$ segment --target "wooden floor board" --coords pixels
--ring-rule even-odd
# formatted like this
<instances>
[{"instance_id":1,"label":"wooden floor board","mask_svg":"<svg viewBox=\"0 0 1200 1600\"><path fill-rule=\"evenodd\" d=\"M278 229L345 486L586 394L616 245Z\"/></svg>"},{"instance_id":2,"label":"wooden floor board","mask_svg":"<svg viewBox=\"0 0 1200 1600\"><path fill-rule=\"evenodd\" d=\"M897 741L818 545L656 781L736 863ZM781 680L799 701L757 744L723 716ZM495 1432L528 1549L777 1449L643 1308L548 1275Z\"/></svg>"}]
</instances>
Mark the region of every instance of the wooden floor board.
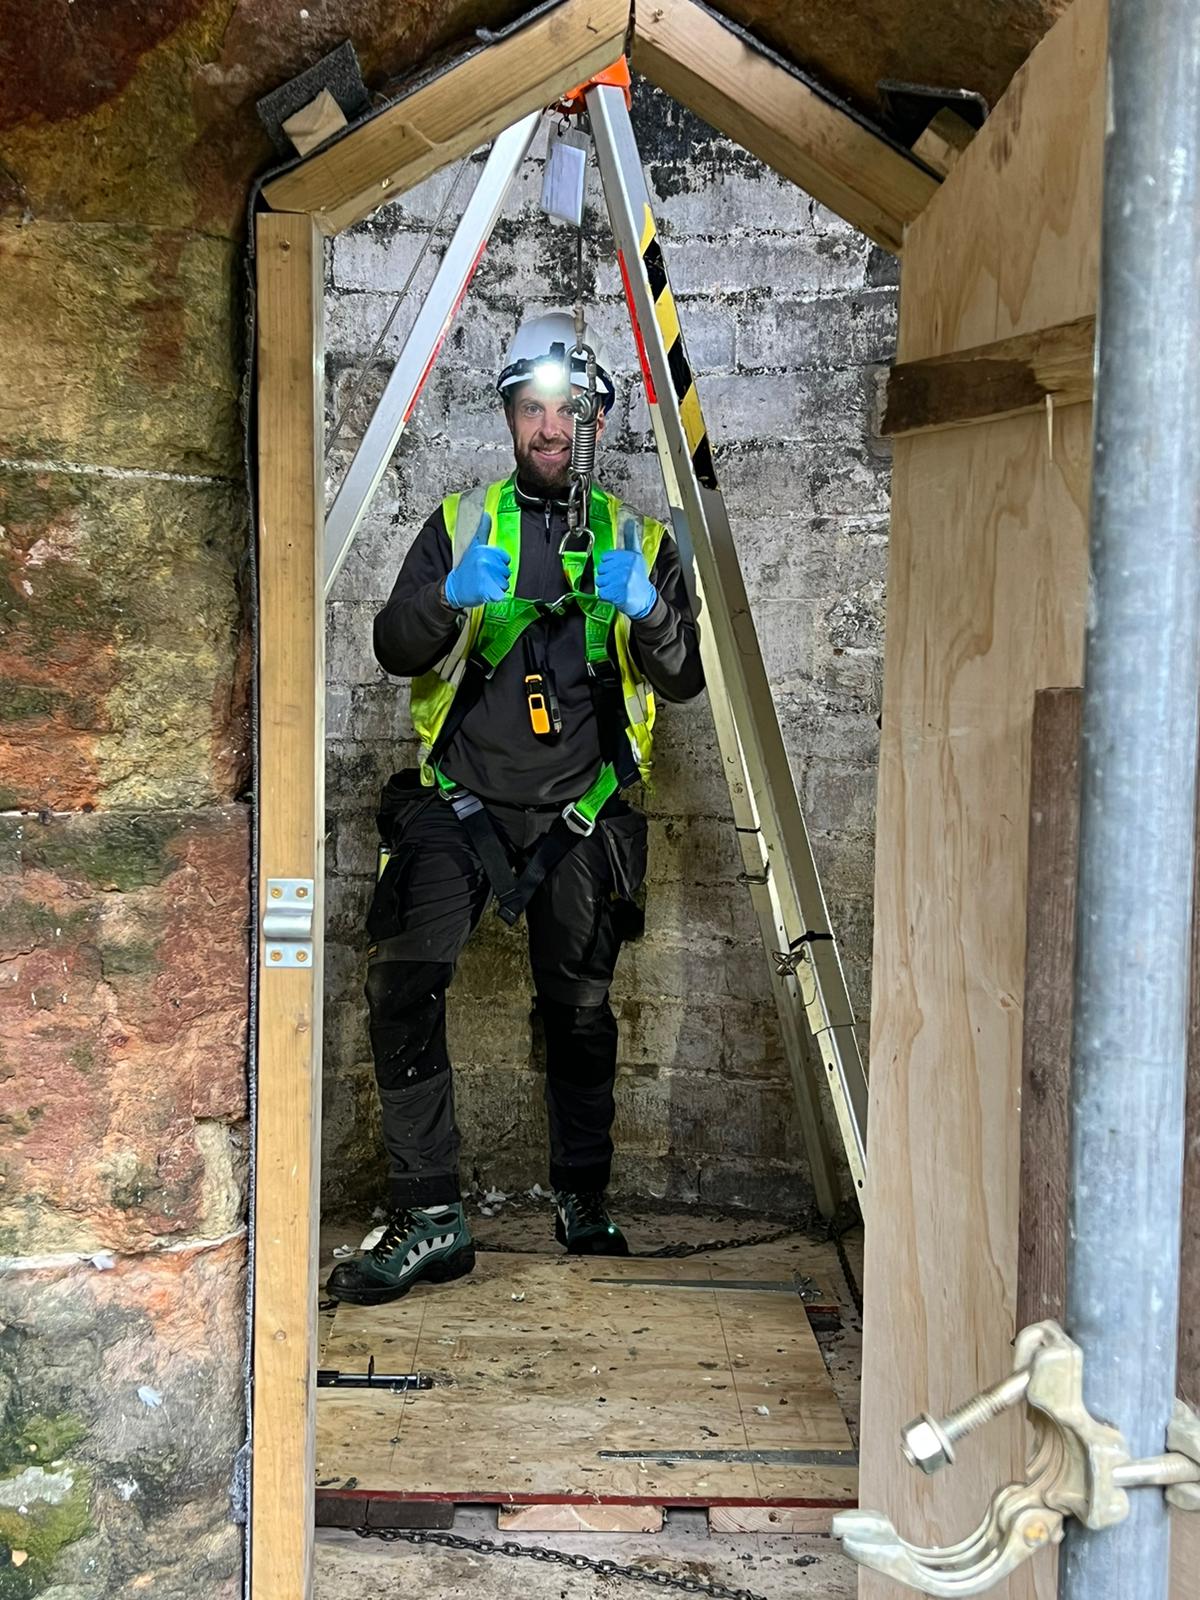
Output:
<instances>
[{"instance_id":1,"label":"wooden floor board","mask_svg":"<svg viewBox=\"0 0 1200 1600\"><path fill-rule=\"evenodd\" d=\"M787 1501L853 1504L857 1494L853 1444L801 1300L786 1288L791 1273L762 1246L754 1260L603 1261L480 1253L475 1273L449 1287L421 1289L391 1307L339 1307L327 1345L326 1364L363 1372L373 1354L378 1370L430 1372L435 1388L408 1396L349 1390L321 1390L318 1409L318 1483L330 1493L352 1487L360 1495L505 1503L622 1501L643 1504ZM673 1452L737 1453L804 1451L817 1458L795 1465L737 1459L663 1460Z\"/></svg>"}]
</instances>

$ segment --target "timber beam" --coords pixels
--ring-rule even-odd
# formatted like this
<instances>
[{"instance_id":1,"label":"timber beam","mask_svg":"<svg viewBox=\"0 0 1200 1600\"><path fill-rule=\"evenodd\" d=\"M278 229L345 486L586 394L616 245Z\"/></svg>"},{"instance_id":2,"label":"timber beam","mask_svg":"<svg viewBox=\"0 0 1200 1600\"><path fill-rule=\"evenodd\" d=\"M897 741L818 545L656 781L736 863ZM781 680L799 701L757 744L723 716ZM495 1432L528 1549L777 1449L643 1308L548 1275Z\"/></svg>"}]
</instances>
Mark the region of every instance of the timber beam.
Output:
<instances>
[{"instance_id":1,"label":"timber beam","mask_svg":"<svg viewBox=\"0 0 1200 1600\"><path fill-rule=\"evenodd\" d=\"M897 437L952 428L1043 409L1049 399L1056 407L1092 401L1095 318L1089 315L1066 323L957 352L894 365L889 376L881 432L884 437Z\"/></svg>"},{"instance_id":2,"label":"timber beam","mask_svg":"<svg viewBox=\"0 0 1200 1600\"><path fill-rule=\"evenodd\" d=\"M939 186L939 179L904 150L871 128L869 124L821 93L697 0L656 0L636 8L632 52L633 67L684 105L892 253L900 254L905 227L920 214Z\"/></svg>"},{"instance_id":3,"label":"timber beam","mask_svg":"<svg viewBox=\"0 0 1200 1600\"><path fill-rule=\"evenodd\" d=\"M629 0L564 0L561 5L472 54L371 117L264 187L263 196L273 210L310 213L323 234L335 235L371 214L376 208L491 139L529 113L549 107L571 89L621 57L629 21Z\"/></svg>"},{"instance_id":4,"label":"timber beam","mask_svg":"<svg viewBox=\"0 0 1200 1600\"><path fill-rule=\"evenodd\" d=\"M352 128L264 186L263 197L271 210L311 214L323 234L334 236L443 167L485 143L530 112L552 106L572 88L621 58L631 29L630 0L562 0L561 4L481 47ZM648 79L888 250L899 254L905 228L924 208L940 183L932 170L843 105L823 93L697 0L659 0L633 17L632 63Z\"/></svg>"}]
</instances>

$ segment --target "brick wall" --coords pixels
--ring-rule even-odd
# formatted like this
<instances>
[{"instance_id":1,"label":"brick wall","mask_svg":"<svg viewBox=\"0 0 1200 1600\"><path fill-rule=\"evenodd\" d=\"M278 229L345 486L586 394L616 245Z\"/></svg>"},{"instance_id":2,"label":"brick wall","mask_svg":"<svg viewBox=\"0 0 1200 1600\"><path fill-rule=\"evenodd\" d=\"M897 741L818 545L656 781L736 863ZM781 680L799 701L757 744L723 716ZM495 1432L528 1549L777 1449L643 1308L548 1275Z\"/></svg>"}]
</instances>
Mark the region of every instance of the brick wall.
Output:
<instances>
[{"instance_id":1,"label":"brick wall","mask_svg":"<svg viewBox=\"0 0 1200 1600\"><path fill-rule=\"evenodd\" d=\"M697 374L760 639L859 1016L868 1014L874 796L889 463L871 437L877 373L895 343L895 264L861 236L671 102L641 86L634 115L691 359ZM627 1192L788 1210L810 1196L763 953L746 893L734 883L739 864L706 700L662 711L653 794L647 937L623 956L613 997L621 1020L617 1187ZM329 858L324 1157L327 1207L361 1211L381 1199L381 1166L362 988L362 923L374 869L374 806L381 781L414 757L405 687L385 677L371 657L371 623L413 535L444 493L506 474L512 453L490 380L521 315L572 299L573 237L537 209L544 141L540 135L332 598L328 620ZM531 990L522 940L488 915L461 965L449 1008L467 1178L507 1188L545 1181L542 1087L528 1023ZM338 414L454 175L440 174L332 244L328 259L327 357L332 416ZM599 190L592 189L587 259L591 316L617 366L621 393L602 446L601 481L647 511L663 515L665 503ZM426 257L382 351L390 365L435 269L436 246ZM374 375L334 451L335 471L347 460L382 384L388 365ZM447 214L453 224L479 167L464 173Z\"/></svg>"}]
</instances>

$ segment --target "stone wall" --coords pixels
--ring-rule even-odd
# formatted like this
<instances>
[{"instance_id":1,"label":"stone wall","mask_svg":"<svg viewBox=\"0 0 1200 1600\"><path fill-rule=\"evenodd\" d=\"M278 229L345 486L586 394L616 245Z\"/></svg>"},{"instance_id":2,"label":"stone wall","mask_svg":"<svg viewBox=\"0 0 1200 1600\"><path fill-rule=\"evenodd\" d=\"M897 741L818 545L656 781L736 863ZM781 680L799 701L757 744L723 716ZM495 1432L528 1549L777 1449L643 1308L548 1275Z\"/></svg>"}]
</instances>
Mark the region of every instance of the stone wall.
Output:
<instances>
[{"instance_id":1,"label":"stone wall","mask_svg":"<svg viewBox=\"0 0 1200 1600\"><path fill-rule=\"evenodd\" d=\"M191 80L219 41L229 8L188 3L125 15L91 7L64 31L56 7L0 25L31 57L7 64L0 93L0 315L7 373L0 395L0 1260L0 1599L117 1600L148 1592L163 1600L230 1600L241 1591L241 1543L233 1491L245 1426L242 1401L245 1312L247 935L250 910L246 635L239 571L248 544L239 425L238 231L257 139L233 138L226 172L208 156Z\"/></svg>"},{"instance_id":2,"label":"stone wall","mask_svg":"<svg viewBox=\"0 0 1200 1600\"><path fill-rule=\"evenodd\" d=\"M697 371L757 626L859 1016L868 1015L874 795L889 465L872 438L877 369L893 353L896 265L851 229L668 100L640 85L634 113L693 367ZM628 1193L792 1211L809 1198L803 1151L756 926L744 889L706 701L662 710L653 794L648 934L623 957L615 991L621 1034L617 1187ZM324 1175L327 1208L361 1213L380 1200L382 1172L362 988L362 922L374 868L374 804L383 779L414 756L404 687L387 679L372 660L371 621L417 528L445 492L505 474L512 454L489 381L523 311L561 306L572 298L573 238L538 211L543 140L539 137L332 598L328 619L329 849ZM545 1181L542 1088L528 1017L531 990L522 939L487 916L452 989L450 1017L467 1180L508 1189ZM331 422L341 409L453 179L441 174L334 242L328 254L327 351ZM613 353L622 390L601 450L604 484L659 515L665 503L599 192L592 189L587 278L593 321ZM434 269L436 248L424 258L374 374L334 450L335 472L348 458ZM447 213L453 224L479 166L464 175Z\"/></svg>"}]
</instances>

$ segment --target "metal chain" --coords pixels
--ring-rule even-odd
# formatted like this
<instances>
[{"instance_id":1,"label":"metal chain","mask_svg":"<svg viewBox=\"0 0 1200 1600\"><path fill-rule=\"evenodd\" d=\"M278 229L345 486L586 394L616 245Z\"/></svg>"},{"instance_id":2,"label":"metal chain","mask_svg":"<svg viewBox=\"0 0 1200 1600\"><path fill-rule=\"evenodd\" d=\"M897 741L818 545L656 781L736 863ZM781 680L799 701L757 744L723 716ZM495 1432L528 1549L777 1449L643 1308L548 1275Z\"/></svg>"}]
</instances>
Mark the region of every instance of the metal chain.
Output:
<instances>
[{"instance_id":1,"label":"metal chain","mask_svg":"<svg viewBox=\"0 0 1200 1600\"><path fill-rule=\"evenodd\" d=\"M511 1540L499 1542L484 1538L474 1539L439 1530L359 1527L356 1531L361 1538L406 1543L418 1546L430 1545L487 1556L496 1555L559 1565L609 1578L621 1578L633 1582L707 1596L712 1600L765 1600L749 1589L737 1589L715 1582L706 1582L692 1576L622 1564L607 1558L599 1559L535 1545L525 1545Z\"/></svg>"},{"instance_id":2,"label":"metal chain","mask_svg":"<svg viewBox=\"0 0 1200 1600\"><path fill-rule=\"evenodd\" d=\"M636 1256L647 1258L681 1258L733 1249L755 1246L775 1242L804 1231L800 1223L793 1223L785 1227L754 1235L735 1238L718 1238L693 1244L681 1243L669 1243L653 1250L632 1252Z\"/></svg>"},{"instance_id":3,"label":"metal chain","mask_svg":"<svg viewBox=\"0 0 1200 1600\"><path fill-rule=\"evenodd\" d=\"M379 353L437 232L440 227L459 182L470 160L469 153L459 165L439 209L379 334L357 377L351 393L340 415L336 420L325 446L325 455L328 462L333 448L353 410L372 371L377 364Z\"/></svg>"},{"instance_id":4,"label":"metal chain","mask_svg":"<svg viewBox=\"0 0 1200 1600\"><path fill-rule=\"evenodd\" d=\"M719 1238L693 1243L676 1242L666 1244L655 1249L629 1252L629 1259L684 1259L692 1256L771 1243L807 1231L803 1222L795 1221L777 1230L736 1238ZM524 1255L541 1255L544 1251L532 1250L483 1239L476 1236L476 1244L487 1253L502 1253Z\"/></svg>"}]
</instances>

